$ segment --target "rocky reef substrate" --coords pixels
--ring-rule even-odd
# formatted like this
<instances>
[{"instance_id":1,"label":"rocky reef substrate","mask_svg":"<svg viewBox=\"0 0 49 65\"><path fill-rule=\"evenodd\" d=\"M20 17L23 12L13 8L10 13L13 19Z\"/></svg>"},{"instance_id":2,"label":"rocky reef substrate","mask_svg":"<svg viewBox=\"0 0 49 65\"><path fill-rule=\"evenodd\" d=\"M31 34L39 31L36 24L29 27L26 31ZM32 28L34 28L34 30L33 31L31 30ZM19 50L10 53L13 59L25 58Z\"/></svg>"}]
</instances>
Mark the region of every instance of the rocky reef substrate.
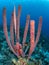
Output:
<instances>
[{"instance_id":1,"label":"rocky reef substrate","mask_svg":"<svg viewBox=\"0 0 49 65\"><path fill-rule=\"evenodd\" d=\"M40 39L35 49L35 50L32 55L28 63L28 60L26 58L22 58L18 59L17 58L12 52L8 46L8 45L5 38L4 33L1 29L0 32L0 65L19 65L20 61L21 60L25 61L26 64L24 65L49 65L49 41L46 37L41 34ZM29 41L29 34L26 41L26 43L29 43L30 39ZM14 62L16 59L16 64L14 64L13 60L14 58ZM22 34L23 33L21 29L20 33ZM10 32L8 32L9 37L10 36ZM22 37L21 35L21 39L22 41ZM27 51L29 51L28 48ZM28 47L29 49L29 44ZM20 40L20 42L21 42L21 41Z\"/></svg>"}]
</instances>

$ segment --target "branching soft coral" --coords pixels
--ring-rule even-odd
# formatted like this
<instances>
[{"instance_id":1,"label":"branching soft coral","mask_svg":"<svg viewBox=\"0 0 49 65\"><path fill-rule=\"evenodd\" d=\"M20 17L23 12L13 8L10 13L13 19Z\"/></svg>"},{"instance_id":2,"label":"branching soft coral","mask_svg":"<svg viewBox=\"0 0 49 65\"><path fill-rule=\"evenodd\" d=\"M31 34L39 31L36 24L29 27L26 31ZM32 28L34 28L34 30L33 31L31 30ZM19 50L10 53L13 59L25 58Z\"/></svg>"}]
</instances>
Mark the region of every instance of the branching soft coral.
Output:
<instances>
[{"instance_id":1,"label":"branching soft coral","mask_svg":"<svg viewBox=\"0 0 49 65\"><path fill-rule=\"evenodd\" d=\"M35 38L35 21L33 20L30 21L30 46L29 57L27 58L29 58L35 49L36 46L39 40L40 35L41 31L42 23L42 17L40 17L39 21L37 34L36 39Z\"/></svg>"},{"instance_id":2,"label":"branching soft coral","mask_svg":"<svg viewBox=\"0 0 49 65\"><path fill-rule=\"evenodd\" d=\"M18 16L16 16L16 9L14 5L14 12L12 13L11 22L10 29L10 33L11 43L8 37L7 27L6 18L6 9L4 7L3 12L3 22L4 20L3 24L3 28L6 39L7 42L9 46L15 55L19 58L19 56L25 57L25 54L23 50L23 47L25 44L26 39L28 30L29 22L30 21L30 51L29 49L28 59L29 59L35 48L39 40L40 35L41 31L42 23L42 17L40 17L39 22L37 34L36 39L35 38L35 21L34 20L30 20L30 18L29 14L27 17L26 24L24 32L22 44L20 44L20 39L19 32L20 20L21 6L18 7ZM14 46L14 32L15 30L16 43Z\"/></svg>"},{"instance_id":3,"label":"branching soft coral","mask_svg":"<svg viewBox=\"0 0 49 65\"><path fill-rule=\"evenodd\" d=\"M3 11L3 22L4 20L3 24L3 28L6 39L7 42L9 46L13 52L17 57L19 57L18 54L17 54L12 46L12 45L8 37L7 27L6 18L6 8L4 8Z\"/></svg>"}]
</instances>

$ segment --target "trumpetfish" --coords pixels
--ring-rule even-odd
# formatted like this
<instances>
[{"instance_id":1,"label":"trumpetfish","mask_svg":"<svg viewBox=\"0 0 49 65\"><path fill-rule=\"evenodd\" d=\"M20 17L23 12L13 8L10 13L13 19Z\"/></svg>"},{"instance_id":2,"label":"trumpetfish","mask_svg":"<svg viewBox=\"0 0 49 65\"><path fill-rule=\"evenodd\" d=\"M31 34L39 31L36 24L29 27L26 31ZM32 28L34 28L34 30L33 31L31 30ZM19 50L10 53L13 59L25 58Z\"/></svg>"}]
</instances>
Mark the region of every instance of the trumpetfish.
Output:
<instances>
[{"instance_id":1,"label":"trumpetfish","mask_svg":"<svg viewBox=\"0 0 49 65\"><path fill-rule=\"evenodd\" d=\"M15 30L16 42L15 48L19 56L21 56L19 55L23 56L23 52L24 53L22 49L22 46L19 41L19 29L20 23L19 25L20 21L20 17L21 7L19 5L18 10L18 16L16 18L16 8L14 6L14 26Z\"/></svg>"}]
</instances>

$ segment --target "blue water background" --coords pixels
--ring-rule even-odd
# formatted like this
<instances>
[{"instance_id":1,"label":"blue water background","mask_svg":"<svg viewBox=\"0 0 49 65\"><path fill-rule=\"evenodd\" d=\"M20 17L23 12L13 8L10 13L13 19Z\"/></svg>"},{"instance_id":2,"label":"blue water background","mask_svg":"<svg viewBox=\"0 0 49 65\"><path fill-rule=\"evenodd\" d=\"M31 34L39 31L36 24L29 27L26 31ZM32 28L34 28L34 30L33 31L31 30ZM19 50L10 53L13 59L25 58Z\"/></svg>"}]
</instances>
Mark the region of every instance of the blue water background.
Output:
<instances>
[{"instance_id":1,"label":"blue water background","mask_svg":"<svg viewBox=\"0 0 49 65\"><path fill-rule=\"evenodd\" d=\"M16 7L16 12L18 12L18 5L21 5L22 7L20 21L20 25L21 27L25 27L26 18L29 13L31 21L32 19L35 20L36 29L37 29L39 18L41 15L43 19L42 32L42 34L48 37L49 37L49 1L47 0L0 0L0 26L2 26L3 22L2 14L4 6L5 8L6 6L7 12L6 11L7 17L7 24L10 25L11 17L11 15L14 9L14 4Z\"/></svg>"}]
</instances>

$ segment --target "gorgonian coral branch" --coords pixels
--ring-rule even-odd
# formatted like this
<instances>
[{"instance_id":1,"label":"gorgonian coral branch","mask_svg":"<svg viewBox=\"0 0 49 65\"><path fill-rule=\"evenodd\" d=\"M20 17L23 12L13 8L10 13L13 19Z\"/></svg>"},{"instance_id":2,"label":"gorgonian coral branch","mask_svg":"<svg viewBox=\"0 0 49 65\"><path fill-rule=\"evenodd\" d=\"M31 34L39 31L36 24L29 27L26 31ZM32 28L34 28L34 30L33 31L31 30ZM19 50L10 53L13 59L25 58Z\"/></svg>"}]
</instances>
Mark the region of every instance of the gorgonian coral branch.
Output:
<instances>
[{"instance_id":1,"label":"gorgonian coral branch","mask_svg":"<svg viewBox=\"0 0 49 65\"><path fill-rule=\"evenodd\" d=\"M24 45L26 40L28 29L30 18L29 14L27 17L26 24L23 37L23 41L22 42L24 47Z\"/></svg>"},{"instance_id":2,"label":"gorgonian coral branch","mask_svg":"<svg viewBox=\"0 0 49 65\"><path fill-rule=\"evenodd\" d=\"M3 28L6 39L7 42L10 48L17 57L19 58L18 54L15 52L12 46L8 37L7 27L6 23L7 25L6 20L6 8L4 8L3 11L3 22L4 20L3 24Z\"/></svg>"},{"instance_id":3,"label":"gorgonian coral branch","mask_svg":"<svg viewBox=\"0 0 49 65\"><path fill-rule=\"evenodd\" d=\"M29 56L28 57L29 58L31 56L32 52L33 52L38 42L39 41L40 33L41 33L41 27L42 27L42 17L40 17L40 19L39 19L38 32L37 32L36 40L34 41L34 39L35 38L33 32L35 28L34 28L34 25L32 24L33 23L33 20L32 23L30 22L31 24L30 24L30 35L31 37L30 37L30 44L31 46L30 46ZM32 27L33 26L33 28ZM34 29L33 29L34 28Z\"/></svg>"},{"instance_id":4,"label":"gorgonian coral branch","mask_svg":"<svg viewBox=\"0 0 49 65\"><path fill-rule=\"evenodd\" d=\"M12 13L11 21L10 28L10 37L12 45L13 49L14 47L14 23L13 25L14 19L14 13Z\"/></svg>"},{"instance_id":5,"label":"gorgonian coral branch","mask_svg":"<svg viewBox=\"0 0 49 65\"><path fill-rule=\"evenodd\" d=\"M19 33L20 20L20 16L21 8L19 5L18 10L18 16L16 18L16 8L14 6L14 11L12 15L11 20L10 31L11 43L8 37L7 27L6 18L6 9L4 7L3 14L3 22L4 20L3 24L3 28L6 39L7 42L9 46L15 55L19 58L19 56L25 57L25 53L23 51L22 45L20 44ZM35 38L35 24L34 20L31 20L31 22L30 20L30 16L27 16L26 24L23 37L23 41L22 42L24 47L26 39L28 30L29 22L30 21L30 43L30 48L28 58L28 60L34 50L39 40L40 35L41 31L42 23L42 17L40 17L39 22L37 34L36 39ZM14 31L15 30L16 41L17 39L16 44L15 46L14 44Z\"/></svg>"},{"instance_id":6,"label":"gorgonian coral branch","mask_svg":"<svg viewBox=\"0 0 49 65\"><path fill-rule=\"evenodd\" d=\"M35 43L35 45L38 43L41 31L42 25L42 17L40 17L39 20L38 29L36 38Z\"/></svg>"},{"instance_id":7,"label":"gorgonian coral branch","mask_svg":"<svg viewBox=\"0 0 49 65\"><path fill-rule=\"evenodd\" d=\"M20 16L21 10L21 6L18 7L18 11L17 22L17 30L16 28L17 32L17 36L16 34L17 38L17 41L21 41L19 40L20 36L19 38L19 33L20 21Z\"/></svg>"}]
</instances>

